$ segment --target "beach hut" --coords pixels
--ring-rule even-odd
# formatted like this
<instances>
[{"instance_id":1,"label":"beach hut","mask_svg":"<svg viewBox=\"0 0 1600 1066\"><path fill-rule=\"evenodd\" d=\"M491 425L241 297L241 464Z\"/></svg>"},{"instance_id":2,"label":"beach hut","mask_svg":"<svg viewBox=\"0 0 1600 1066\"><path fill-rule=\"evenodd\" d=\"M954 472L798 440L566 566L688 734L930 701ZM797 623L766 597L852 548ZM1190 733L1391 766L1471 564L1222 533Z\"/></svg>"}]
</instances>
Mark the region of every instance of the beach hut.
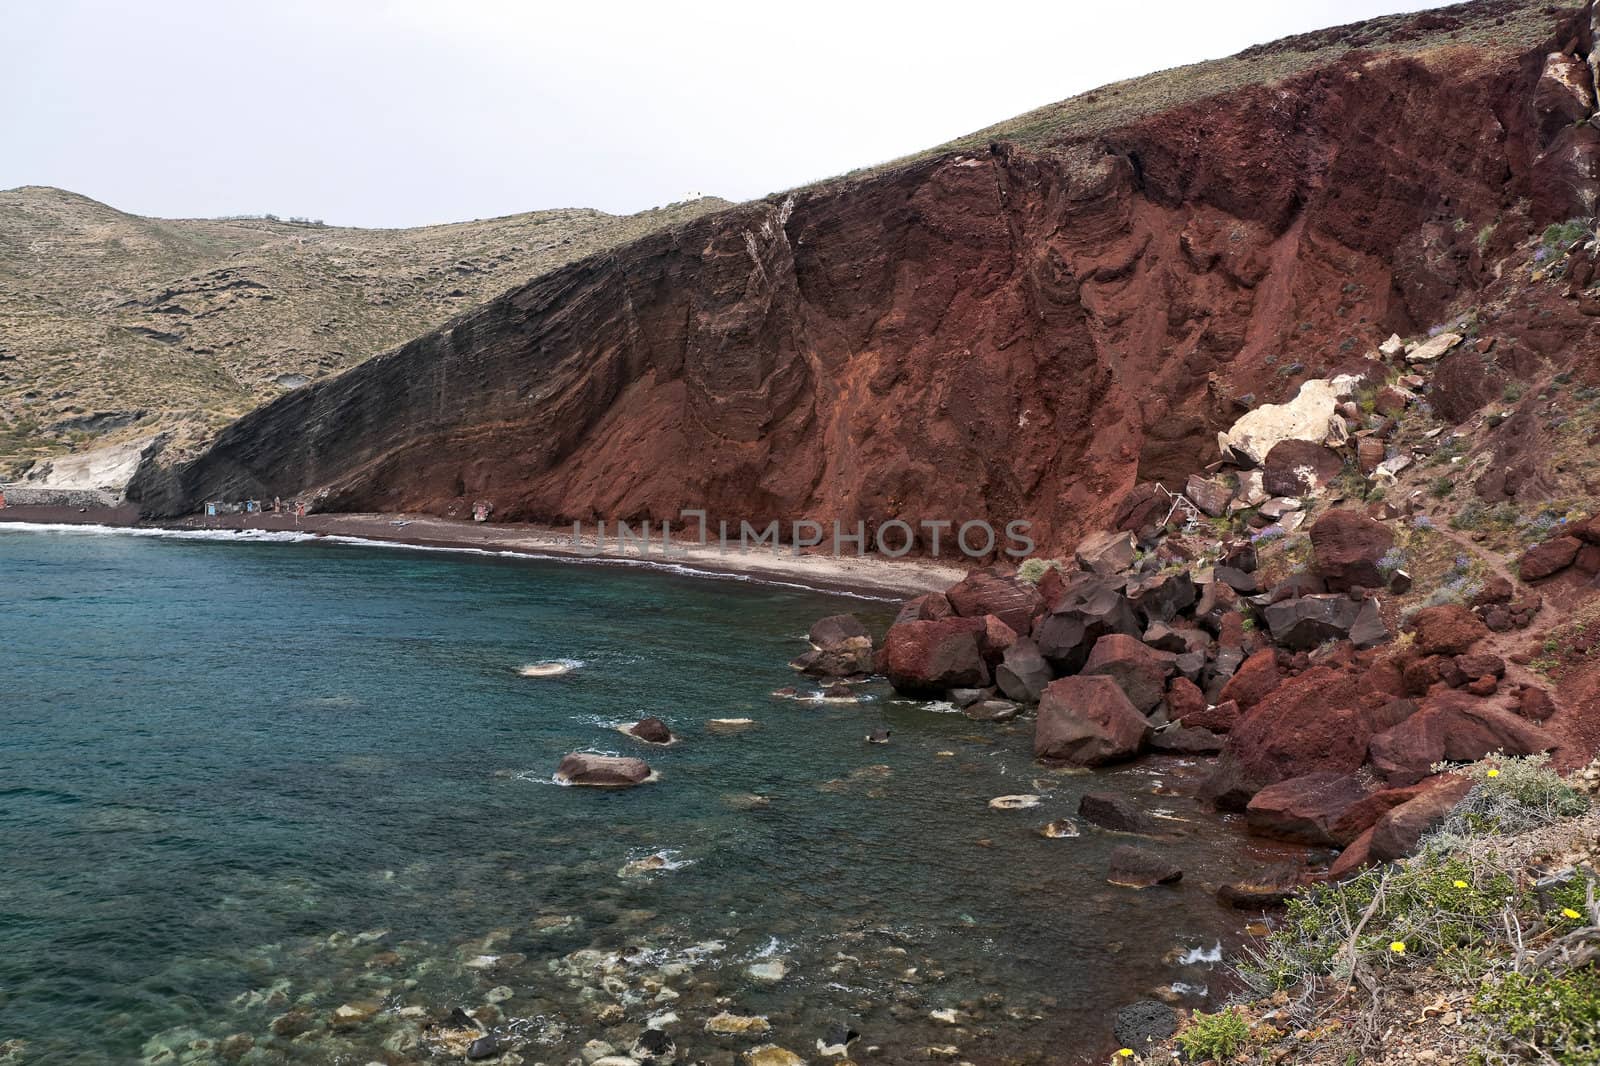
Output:
<instances>
[{"instance_id":1,"label":"beach hut","mask_svg":"<svg viewBox=\"0 0 1600 1066\"><path fill-rule=\"evenodd\" d=\"M205 510L204 512L207 517L214 517L220 514L221 505L221 501L209 501L205 503Z\"/></svg>"}]
</instances>

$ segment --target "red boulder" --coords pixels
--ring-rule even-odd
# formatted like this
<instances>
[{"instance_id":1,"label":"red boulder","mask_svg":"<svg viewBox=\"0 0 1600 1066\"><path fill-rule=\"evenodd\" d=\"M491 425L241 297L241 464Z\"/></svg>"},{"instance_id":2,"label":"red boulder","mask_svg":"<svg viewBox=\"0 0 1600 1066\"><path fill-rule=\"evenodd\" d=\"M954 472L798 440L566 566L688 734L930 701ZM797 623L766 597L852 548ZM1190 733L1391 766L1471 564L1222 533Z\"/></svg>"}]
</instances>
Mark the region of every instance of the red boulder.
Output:
<instances>
[{"instance_id":1,"label":"red boulder","mask_svg":"<svg viewBox=\"0 0 1600 1066\"><path fill-rule=\"evenodd\" d=\"M1235 725L1213 772L1202 787L1201 795L1223 809L1242 810L1252 796L1269 785L1313 772L1352 773L1363 763L1375 728L1374 714L1360 699L1357 680L1351 675L1317 665L1281 683Z\"/></svg>"},{"instance_id":2,"label":"red boulder","mask_svg":"<svg viewBox=\"0 0 1600 1066\"><path fill-rule=\"evenodd\" d=\"M1384 582L1377 564L1394 545L1394 535L1387 526L1353 511L1333 509L1312 524L1310 535L1317 573L1323 577L1330 591L1343 591L1353 585L1376 589Z\"/></svg>"},{"instance_id":3,"label":"red boulder","mask_svg":"<svg viewBox=\"0 0 1600 1066\"><path fill-rule=\"evenodd\" d=\"M1231 700L1237 703L1241 710L1247 711L1259 703L1278 686L1282 679L1278 667L1275 649L1268 648L1257 652L1247 658L1222 689L1219 695L1219 703Z\"/></svg>"},{"instance_id":4,"label":"red boulder","mask_svg":"<svg viewBox=\"0 0 1600 1066\"><path fill-rule=\"evenodd\" d=\"M985 625L978 619L949 618L939 621L913 621L896 623L889 631L884 644L884 669L896 690L909 695L935 695L955 687L983 687L989 683L989 672L982 656L980 640Z\"/></svg>"},{"instance_id":5,"label":"red boulder","mask_svg":"<svg viewBox=\"0 0 1600 1066\"><path fill-rule=\"evenodd\" d=\"M1105 676L1073 676L1052 681L1041 694L1035 726L1034 753L1036 757L1081 766L1096 766L1137 756L1150 732L1149 722L1131 703L1115 681Z\"/></svg>"},{"instance_id":6,"label":"red boulder","mask_svg":"<svg viewBox=\"0 0 1600 1066\"><path fill-rule=\"evenodd\" d=\"M997 617L1016 633L1025 635L1031 631L1034 618L1044 610L1043 600L1035 586L1014 576L1001 574L990 568L972 570L962 581L946 590L944 595L957 615L975 618L992 615Z\"/></svg>"},{"instance_id":7,"label":"red boulder","mask_svg":"<svg viewBox=\"0 0 1600 1066\"><path fill-rule=\"evenodd\" d=\"M1260 836L1317 846L1332 846L1349 841L1335 838L1332 827L1346 811L1367 798L1373 788L1355 774L1319 771L1278 782L1263 789L1250 800L1246 808L1247 821L1250 832Z\"/></svg>"},{"instance_id":8,"label":"red boulder","mask_svg":"<svg viewBox=\"0 0 1600 1066\"><path fill-rule=\"evenodd\" d=\"M1370 757L1374 769L1392 785L1405 786L1428 777L1433 766L1441 761L1470 762L1500 750L1510 755L1528 755L1554 749L1558 744L1549 733L1511 712L1457 690L1443 690L1429 697L1415 713L1399 724L1371 738Z\"/></svg>"},{"instance_id":9,"label":"red boulder","mask_svg":"<svg viewBox=\"0 0 1600 1066\"><path fill-rule=\"evenodd\" d=\"M1423 655L1457 655L1467 652L1473 644L1488 634L1488 627L1467 608L1459 604L1447 604L1421 609L1414 617L1411 624L1415 635L1414 647Z\"/></svg>"},{"instance_id":10,"label":"red boulder","mask_svg":"<svg viewBox=\"0 0 1600 1066\"><path fill-rule=\"evenodd\" d=\"M1577 537L1564 536L1549 540L1528 549L1518 562L1518 574L1525 581L1534 581L1548 577L1570 566L1575 560L1583 544Z\"/></svg>"},{"instance_id":11,"label":"red boulder","mask_svg":"<svg viewBox=\"0 0 1600 1066\"><path fill-rule=\"evenodd\" d=\"M1110 677L1120 686L1130 702L1142 713L1148 713L1160 703L1165 693L1166 679L1173 669L1174 655L1155 650L1134 637L1123 634L1107 634L1097 640L1081 672L1084 676L1101 675Z\"/></svg>"}]
</instances>

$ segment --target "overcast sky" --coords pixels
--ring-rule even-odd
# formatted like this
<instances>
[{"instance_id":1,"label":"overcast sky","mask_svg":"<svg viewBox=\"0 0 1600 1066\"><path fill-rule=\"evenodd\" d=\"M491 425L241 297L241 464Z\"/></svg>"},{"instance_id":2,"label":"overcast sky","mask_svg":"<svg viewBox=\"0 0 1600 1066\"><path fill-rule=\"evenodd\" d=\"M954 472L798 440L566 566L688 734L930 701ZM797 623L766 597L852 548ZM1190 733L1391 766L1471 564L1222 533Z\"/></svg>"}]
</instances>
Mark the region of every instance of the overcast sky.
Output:
<instances>
[{"instance_id":1,"label":"overcast sky","mask_svg":"<svg viewBox=\"0 0 1600 1066\"><path fill-rule=\"evenodd\" d=\"M494 0L285 0L245 5L219 0L7 0L0 81L0 189L31 183L61 186L136 213L172 217L271 212L364 226L417 225L573 205L626 213L707 192L739 201L913 152L1107 82L1233 52L1287 34L1435 4L1397 0L1143 0L1137 3L878 3L850 0L621 3L575 0L555 4Z\"/></svg>"}]
</instances>

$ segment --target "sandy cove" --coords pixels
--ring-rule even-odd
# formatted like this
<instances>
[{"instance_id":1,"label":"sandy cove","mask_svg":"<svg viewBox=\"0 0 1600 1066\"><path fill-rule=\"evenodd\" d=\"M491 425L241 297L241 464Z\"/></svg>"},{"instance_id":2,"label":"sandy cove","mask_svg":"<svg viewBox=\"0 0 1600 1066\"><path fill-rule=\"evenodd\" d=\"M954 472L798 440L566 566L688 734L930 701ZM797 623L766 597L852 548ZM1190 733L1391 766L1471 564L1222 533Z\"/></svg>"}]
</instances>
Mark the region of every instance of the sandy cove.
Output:
<instances>
[{"instance_id":1,"label":"sandy cove","mask_svg":"<svg viewBox=\"0 0 1600 1066\"><path fill-rule=\"evenodd\" d=\"M426 547L526 554L530 557L674 565L712 574L733 575L798 584L823 591L842 592L892 599L945 589L962 578L968 567L922 559L891 560L880 556L855 557L760 547L722 552L714 543L706 546L675 540L671 558L664 555L660 532L654 527L647 555L631 543L625 552L608 532L603 550L597 551L592 523L576 545L570 527L509 523L479 523L418 514L314 514L299 518L289 515L264 514L190 518L156 523L140 521L132 508L105 510L31 506L0 509L0 522L57 523L181 530L186 529L290 531Z\"/></svg>"}]
</instances>

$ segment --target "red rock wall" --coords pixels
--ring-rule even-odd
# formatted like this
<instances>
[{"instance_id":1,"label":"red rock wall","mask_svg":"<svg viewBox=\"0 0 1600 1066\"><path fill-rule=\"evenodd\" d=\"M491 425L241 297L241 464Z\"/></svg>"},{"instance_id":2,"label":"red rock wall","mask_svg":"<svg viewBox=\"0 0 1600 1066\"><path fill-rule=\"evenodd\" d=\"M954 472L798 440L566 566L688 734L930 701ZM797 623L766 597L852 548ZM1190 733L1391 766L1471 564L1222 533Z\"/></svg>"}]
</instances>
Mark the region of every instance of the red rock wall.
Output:
<instances>
[{"instance_id":1,"label":"red rock wall","mask_svg":"<svg viewBox=\"0 0 1600 1066\"><path fill-rule=\"evenodd\" d=\"M205 498L326 493L320 509L464 513L473 498L494 500L496 520L671 519L687 506L736 520L805 517L827 520L1029 519L1042 546L1061 547L1100 524L1136 480L1180 478L1215 457L1214 432L1238 416L1235 398L1282 399L1304 378L1354 366L1390 331L1419 332L1490 280L1490 262L1537 226L1593 208L1593 129L1551 120L1543 53L1501 54L1460 45L1409 58L1357 53L1290 79L1160 113L1100 136L1027 151L1004 143L721 213L537 279L423 338L245 417L192 464L143 470L132 491L151 515L190 512Z\"/></svg>"}]
</instances>

